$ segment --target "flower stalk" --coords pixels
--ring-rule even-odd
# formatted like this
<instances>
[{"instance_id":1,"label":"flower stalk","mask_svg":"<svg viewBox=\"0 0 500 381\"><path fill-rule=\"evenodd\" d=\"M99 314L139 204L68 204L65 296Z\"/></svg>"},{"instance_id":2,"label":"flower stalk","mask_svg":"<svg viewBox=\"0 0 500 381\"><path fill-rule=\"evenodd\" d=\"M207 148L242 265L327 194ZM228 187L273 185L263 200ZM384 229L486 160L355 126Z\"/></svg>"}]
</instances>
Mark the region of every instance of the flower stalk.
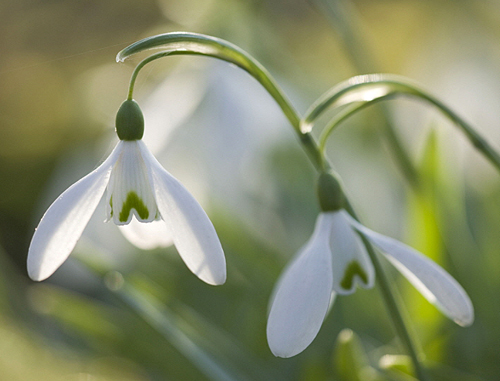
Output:
<instances>
[{"instance_id":1,"label":"flower stalk","mask_svg":"<svg viewBox=\"0 0 500 381\"><path fill-rule=\"evenodd\" d=\"M391 285L390 281L383 268L373 247L364 235L360 235L375 270L376 276L380 291L388 312L393 323L396 332L407 351L411 359L417 378L421 381L427 381L428 379L421 363L418 351L411 334L400 307L401 303L397 293ZM357 219L356 214L349 202L346 199L346 209L353 217Z\"/></svg>"},{"instance_id":2,"label":"flower stalk","mask_svg":"<svg viewBox=\"0 0 500 381\"><path fill-rule=\"evenodd\" d=\"M311 131L316 120L328 109L342 106L347 108L338 113L325 127L320 138L320 150L322 154L328 138L338 125L357 112L369 106L382 101L399 97L412 97L425 102L435 107L459 129L471 143L495 168L500 171L500 155L473 127L446 105L423 89L417 84L405 77L385 74L373 74L354 77L334 87L325 93L311 106L302 119L301 127L302 131L307 132Z\"/></svg>"},{"instance_id":3,"label":"flower stalk","mask_svg":"<svg viewBox=\"0 0 500 381\"><path fill-rule=\"evenodd\" d=\"M195 55L211 57L222 60L235 65L247 72L260 83L275 100L298 134L300 130L300 117L284 93L274 79L260 63L250 55L235 45L221 39L214 37L200 34L184 32L173 32L149 37L138 41L119 52L116 58L116 62L122 62L131 56L141 52L153 49L161 49L161 52L148 57L138 64L138 70L134 71L129 90L129 97L133 91L133 84L138 73L146 64L155 60L166 56L181 55Z\"/></svg>"}]
</instances>

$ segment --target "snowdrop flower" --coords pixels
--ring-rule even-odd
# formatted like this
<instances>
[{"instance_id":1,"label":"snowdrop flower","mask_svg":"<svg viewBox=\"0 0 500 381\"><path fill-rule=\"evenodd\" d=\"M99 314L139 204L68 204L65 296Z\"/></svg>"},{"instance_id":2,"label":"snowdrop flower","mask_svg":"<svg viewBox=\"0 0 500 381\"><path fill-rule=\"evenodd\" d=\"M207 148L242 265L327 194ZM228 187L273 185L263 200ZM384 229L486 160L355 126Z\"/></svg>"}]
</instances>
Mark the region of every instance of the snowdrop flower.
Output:
<instances>
[{"instance_id":1,"label":"snowdrop flower","mask_svg":"<svg viewBox=\"0 0 500 381\"><path fill-rule=\"evenodd\" d=\"M365 227L352 218L344 209L344 197L339 183L331 174L323 173L319 181L318 194L322 211L317 219L313 235L310 239L286 268L274 289L267 327L268 342L271 350L278 357L291 357L303 351L315 338L334 300L336 294L344 295L354 292L357 285L367 288L373 287L375 275L374 267L358 234L365 236L417 289L425 298L458 324L464 326L472 324L474 315L472 303L463 288L443 269L421 253L396 240L377 233Z\"/></svg>"},{"instance_id":2,"label":"snowdrop flower","mask_svg":"<svg viewBox=\"0 0 500 381\"><path fill-rule=\"evenodd\" d=\"M201 207L183 185L163 168L141 140L144 132L144 121L142 112L134 100L126 100L119 109L116 119L116 130L120 141L109 156L99 167L67 189L47 210L37 228L31 242L28 255L28 274L33 280L40 281L50 276L67 258L75 246L106 190L107 219L120 226L129 224L134 216L140 222L151 227L144 230L149 233L155 231L165 235L167 240L172 239L180 255L190 270L206 283L215 285L224 284L226 277L225 257L213 225Z\"/></svg>"}]
</instances>

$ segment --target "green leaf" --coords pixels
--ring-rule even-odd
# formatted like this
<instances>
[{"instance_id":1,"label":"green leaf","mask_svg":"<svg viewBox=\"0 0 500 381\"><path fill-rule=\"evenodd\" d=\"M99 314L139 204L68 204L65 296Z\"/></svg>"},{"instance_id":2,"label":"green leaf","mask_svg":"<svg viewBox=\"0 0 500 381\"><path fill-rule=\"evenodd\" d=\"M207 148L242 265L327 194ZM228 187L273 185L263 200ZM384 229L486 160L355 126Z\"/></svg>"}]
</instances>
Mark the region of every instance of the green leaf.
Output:
<instances>
[{"instance_id":1,"label":"green leaf","mask_svg":"<svg viewBox=\"0 0 500 381\"><path fill-rule=\"evenodd\" d=\"M210 333L211 338L216 337L219 342L209 342L206 338L207 334L198 332L192 324L152 295L156 288L146 277L139 273L135 273L134 282L126 281L121 274L114 271L108 272L103 264L89 260L88 256L80 255L75 258L96 276L102 277L108 290L148 325L152 328L196 368L209 379L230 381L235 380L245 380L251 378L235 366L239 354L237 350L233 350L229 355L219 350L218 345L223 342L223 348L227 348L228 339L222 334L216 332L217 328L204 321L204 326ZM254 364L253 372L257 373L261 370ZM197 323L201 324L199 318Z\"/></svg>"},{"instance_id":2,"label":"green leaf","mask_svg":"<svg viewBox=\"0 0 500 381\"><path fill-rule=\"evenodd\" d=\"M168 341L181 353L188 359L207 377L214 380L223 380L228 381L246 379L242 374L238 374L234 369L229 369L229 364L221 364L208 352L204 349L200 345L190 332L190 328L180 318L176 316L165 306L160 304L153 298L148 296L131 286L126 284L120 289L115 291L124 302Z\"/></svg>"}]
</instances>

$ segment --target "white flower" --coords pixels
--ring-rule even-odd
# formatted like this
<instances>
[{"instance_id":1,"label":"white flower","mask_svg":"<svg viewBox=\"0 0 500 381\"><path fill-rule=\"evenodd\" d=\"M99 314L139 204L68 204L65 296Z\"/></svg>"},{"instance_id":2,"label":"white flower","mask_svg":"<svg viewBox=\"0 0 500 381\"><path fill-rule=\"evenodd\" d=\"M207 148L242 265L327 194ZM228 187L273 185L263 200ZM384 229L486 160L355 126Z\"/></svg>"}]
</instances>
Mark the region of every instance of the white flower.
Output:
<instances>
[{"instance_id":1,"label":"white flower","mask_svg":"<svg viewBox=\"0 0 500 381\"><path fill-rule=\"evenodd\" d=\"M48 209L39 224L31 241L28 256L28 274L33 280L40 281L50 276L67 258L72 251L95 210L106 189L107 220L113 220L118 226L125 226L131 222L133 216L140 222L147 223L148 227L141 230L128 231L129 234L141 234L135 241L143 240L143 247L148 248L148 238L153 232L163 234L165 242L172 240L188 268L202 280L213 285L224 284L226 277L225 259L222 248L212 223L199 204L180 182L165 170L150 152L141 139L143 130L139 133L132 129L141 123L133 119L140 110L134 101L125 101L124 106L133 106L132 127L120 128L125 122L117 117L117 132L121 140L109 156L99 167L67 189ZM121 111L130 111L130 107L122 107L118 115L122 117L131 116Z\"/></svg>"},{"instance_id":2,"label":"white flower","mask_svg":"<svg viewBox=\"0 0 500 381\"><path fill-rule=\"evenodd\" d=\"M279 357L291 357L303 351L313 340L317 334L336 294L349 294L355 290L355 284L368 288L373 286L375 276L373 266L357 232L365 236L426 298L446 315L460 325L465 326L472 324L474 315L472 303L463 288L444 270L431 260L419 252L398 241L374 232L355 221L344 209L322 212L318 217L314 232L311 238L287 267L281 276L274 290L267 326L268 343L272 352Z\"/></svg>"}]
</instances>

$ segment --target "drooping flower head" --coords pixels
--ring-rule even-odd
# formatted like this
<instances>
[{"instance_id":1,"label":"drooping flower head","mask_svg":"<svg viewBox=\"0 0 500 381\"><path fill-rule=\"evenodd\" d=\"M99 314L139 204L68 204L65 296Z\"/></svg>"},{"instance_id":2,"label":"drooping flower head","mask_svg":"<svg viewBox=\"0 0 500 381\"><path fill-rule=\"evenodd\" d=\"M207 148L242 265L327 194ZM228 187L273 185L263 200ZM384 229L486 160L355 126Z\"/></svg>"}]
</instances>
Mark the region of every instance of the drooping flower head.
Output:
<instances>
[{"instance_id":1,"label":"drooping flower head","mask_svg":"<svg viewBox=\"0 0 500 381\"><path fill-rule=\"evenodd\" d=\"M124 226L133 222L132 217L144 224L143 231L155 230L156 234L165 234L165 241L172 240L182 258L190 270L207 283L216 285L224 283L226 278L225 260L222 248L212 223L199 204L177 179L167 172L150 152L142 140L144 129L144 120L142 112L135 100L127 100L121 105L116 118L116 130L120 140L107 159L95 170L71 186L57 198L45 213L36 230L31 242L28 255L28 274L34 280L41 281L50 276L67 258L72 251L106 190L107 221L112 220L116 225Z\"/></svg>"},{"instance_id":2,"label":"drooping flower head","mask_svg":"<svg viewBox=\"0 0 500 381\"><path fill-rule=\"evenodd\" d=\"M268 342L271 350L277 357L291 357L306 349L316 336L337 294L344 295L354 292L357 285L366 288L373 288L375 276L373 265L360 238L360 233L375 247L433 304L447 316L463 327L472 324L474 317L473 306L467 294L454 278L430 259L414 249L398 241L375 232L362 225L349 215L345 209L345 199L340 185L336 177L329 173L322 173L319 180L318 195L322 211L318 216L313 234L310 239L284 270L274 289L267 327Z\"/></svg>"}]
</instances>

